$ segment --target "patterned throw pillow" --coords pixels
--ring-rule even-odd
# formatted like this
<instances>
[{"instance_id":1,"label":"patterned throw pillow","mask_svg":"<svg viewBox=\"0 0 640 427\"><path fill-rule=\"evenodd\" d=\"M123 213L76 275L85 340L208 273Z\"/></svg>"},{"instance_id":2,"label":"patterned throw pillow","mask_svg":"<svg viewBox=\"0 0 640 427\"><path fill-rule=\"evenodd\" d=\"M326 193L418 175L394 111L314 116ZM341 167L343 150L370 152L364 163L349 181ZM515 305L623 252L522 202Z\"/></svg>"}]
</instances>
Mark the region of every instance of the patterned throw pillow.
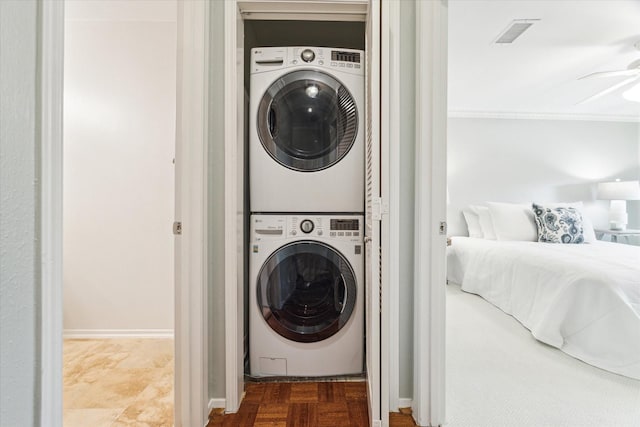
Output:
<instances>
[{"instance_id":1,"label":"patterned throw pillow","mask_svg":"<svg viewBox=\"0 0 640 427\"><path fill-rule=\"evenodd\" d=\"M538 241L550 243L576 243L574 244L584 243L583 226L582 214L577 209L570 207L560 207L548 208L534 203L532 206L534 212L538 233Z\"/></svg>"}]
</instances>

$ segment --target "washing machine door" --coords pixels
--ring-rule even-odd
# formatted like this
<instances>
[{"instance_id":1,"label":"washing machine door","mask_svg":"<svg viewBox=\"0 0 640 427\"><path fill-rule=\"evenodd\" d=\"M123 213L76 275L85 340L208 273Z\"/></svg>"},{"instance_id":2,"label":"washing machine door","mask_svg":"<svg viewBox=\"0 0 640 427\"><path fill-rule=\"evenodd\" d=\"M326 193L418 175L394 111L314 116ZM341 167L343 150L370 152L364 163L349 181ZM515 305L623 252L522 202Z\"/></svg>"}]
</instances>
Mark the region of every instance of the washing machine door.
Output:
<instances>
[{"instance_id":1,"label":"washing machine door","mask_svg":"<svg viewBox=\"0 0 640 427\"><path fill-rule=\"evenodd\" d=\"M281 77L271 84L260 101L257 114L257 129L259 138L263 146L272 158L283 166L297 171L312 172L327 168L338 162L349 152L355 141L358 129L358 114L356 104L351 94L346 87L335 78L323 72L311 70L302 70L289 73Z\"/></svg>"},{"instance_id":2,"label":"washing machine door","mask_svg":"<svg viewBox=\"0 0 640 427\"><path fill-rule=\"evenodd\" d=\"M275 332L288 339L299 342L315 342L323 340L337 333L348 321L354 309L357 296L357 286L353 270L347 260L334 249L327 245L313 241L299 241L282 247L270 256L260 270L257 281L257 302L265 320Z\"/></svg>"}]
</instances>

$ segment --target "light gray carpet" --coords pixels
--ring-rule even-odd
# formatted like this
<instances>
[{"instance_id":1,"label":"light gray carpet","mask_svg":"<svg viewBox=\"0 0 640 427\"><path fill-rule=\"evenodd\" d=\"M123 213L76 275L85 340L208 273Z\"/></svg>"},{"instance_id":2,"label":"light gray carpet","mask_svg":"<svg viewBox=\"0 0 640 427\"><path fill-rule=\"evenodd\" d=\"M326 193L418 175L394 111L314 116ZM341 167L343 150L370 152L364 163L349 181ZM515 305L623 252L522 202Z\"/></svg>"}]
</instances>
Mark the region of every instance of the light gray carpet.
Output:
<instances>
[{"instance_id":1,"label":"light gray carpet","mask_svg":"<svg viewBox=\"0 0 640 427\"><path fill-rule=\"evenodd\" d=\"M478 296L462 292L458 285L447 285L447 427L640 427L640 382L596 368L575 359L554 348L538 342L519 322Z\"/></svg>"}]
</instances>

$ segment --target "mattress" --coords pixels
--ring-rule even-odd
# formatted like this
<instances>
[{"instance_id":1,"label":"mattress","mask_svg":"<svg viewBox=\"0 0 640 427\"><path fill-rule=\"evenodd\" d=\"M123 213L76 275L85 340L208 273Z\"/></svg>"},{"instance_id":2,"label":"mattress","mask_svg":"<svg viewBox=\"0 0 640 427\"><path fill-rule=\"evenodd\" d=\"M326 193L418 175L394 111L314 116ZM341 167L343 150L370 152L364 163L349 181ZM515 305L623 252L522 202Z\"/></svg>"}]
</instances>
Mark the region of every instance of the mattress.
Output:
<instances>
[{"instance_id":1,"label":"mattress","mask_svg":"<svg viewBox=\"0 0 640 427\"><path fill-rule=\"evenodd\" d=\"M448 281L461 285L463 291L479 295L505 312L513 316L529 330L535 338L593 366L640 380L640 247L599 241L591 244L556 244L516 241L498 241L455 236L447 250Z\"/></svg>"}]
</instances>

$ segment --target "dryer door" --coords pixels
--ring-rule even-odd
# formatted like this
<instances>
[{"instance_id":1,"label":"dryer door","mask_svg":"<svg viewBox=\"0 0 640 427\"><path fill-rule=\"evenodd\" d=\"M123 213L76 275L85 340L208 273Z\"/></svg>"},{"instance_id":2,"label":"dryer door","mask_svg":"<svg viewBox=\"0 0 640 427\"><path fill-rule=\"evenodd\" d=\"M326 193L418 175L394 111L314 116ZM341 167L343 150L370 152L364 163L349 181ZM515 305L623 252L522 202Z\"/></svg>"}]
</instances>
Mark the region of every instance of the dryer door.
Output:
<instances>
[{"instance_id":1,"label":"dryer door","mask_svg":"<svg viewBox=\"0 0 640 427\"><path fill-rule=\"evenodd\" d=\"M273 330L285 338L299 342L315 342L323 340L337 333L348 321L353 311L357 297L357 287L354 273L348 261L334 249L322 243L313 241L299 241L282 247L272 254L261 268L257 281L257 301L263 317Z\"/></svg>"},{"instance_id":2,"label":"dryer door","mask_svg":"<svg viewBox=\"0 0 640 427\"><path fill-rule=\"evenodd\" d=\"M310 70L289 72L272 83L263 96L258 107L257 118L257 132L262 145L273 159L287 168L304 172L318 171L329 167L340 161L348 152L354 144L358 128L358 114L355 102L350 92L335 78L323 72Z\"/></svg>"}]
</instances>

